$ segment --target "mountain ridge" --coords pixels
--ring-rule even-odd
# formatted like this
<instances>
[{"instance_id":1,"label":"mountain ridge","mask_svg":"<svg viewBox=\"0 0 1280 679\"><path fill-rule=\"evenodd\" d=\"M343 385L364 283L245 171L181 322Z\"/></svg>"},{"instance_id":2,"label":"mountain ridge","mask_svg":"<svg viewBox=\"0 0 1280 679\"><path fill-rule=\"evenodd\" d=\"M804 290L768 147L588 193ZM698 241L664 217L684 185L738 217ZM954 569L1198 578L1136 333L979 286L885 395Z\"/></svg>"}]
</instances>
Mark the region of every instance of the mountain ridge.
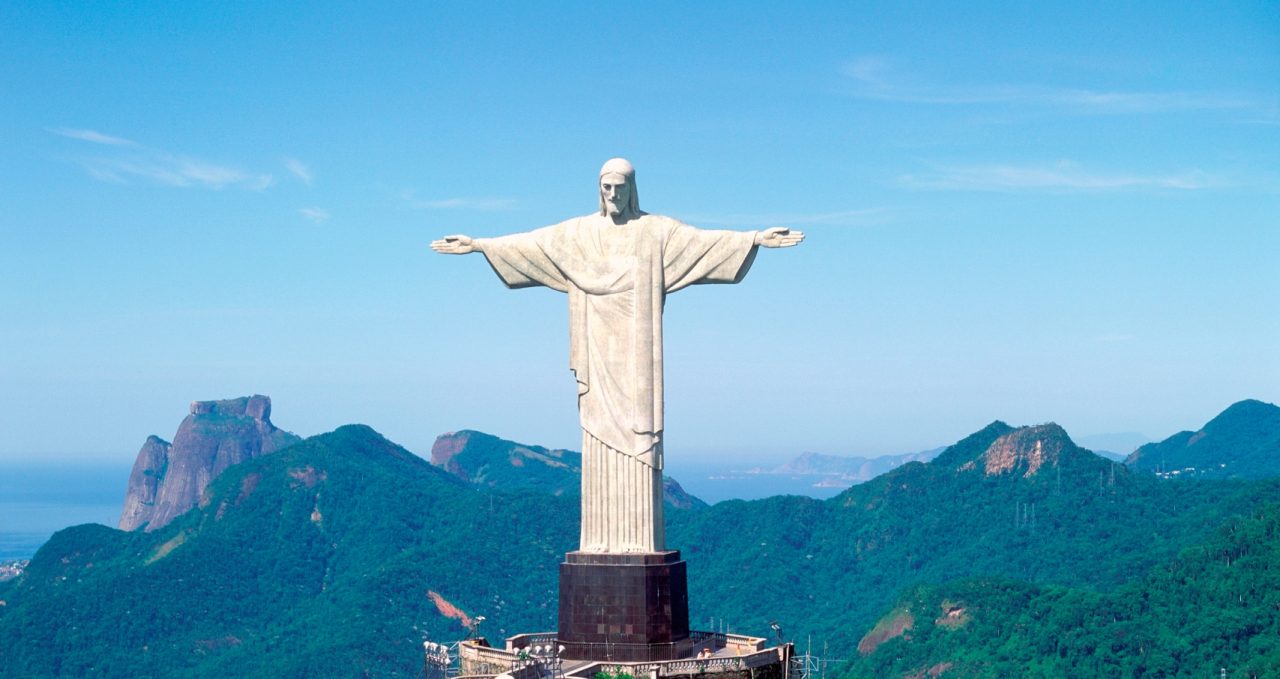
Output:
<instances>
[{"instance_id":1,"label":"mountain ridge","mask_svg":"<svg viewBox=\"0 0 1280 679\"><path fill-rule=\"evenodd\" d=\"M780 465L770 468L755 468L748 472L755 474L809 475L823 476L849 484L863 482L900 465L910 462L927 462L945 450L945 446L928 450L902 454L873 457L835 455L813 452L806 452Z\"/></svg>"},{"instance_id":2,"label":"mountain ridge","mask_svg":"<svg viewBox=\"0 0 1280 679\"><path fill-rule=\"evenodd\" d=\"M197 507L157 531L121 531L91 524L59 531L37 554L23 575L0 588L0 653L21 676L356 676L412 676L419 666L422 633L442 640L467 634L457 619L444 615L440 602L533 629L548 625L545 603L553 601L557 561L577 537L571 500L527 490L508 493L484 493L361 425L349 425L229 468L209 485ZM528 565L515 572L503 556L515 553Z\"/></svg>"},{"instance_id":3,"label":"mountain ridge","mask_svg":"<svg viewBox=\"0 0 1280 679\"><path fill-rule=\"evenodd\" d=\"M848 663L842 673L853 678L922 676L934 667L944 676L1209 676L1225 667L1234 676L1275 676L1280 670L1280 648L1272 642L1280 627L1280 503L1263 503L1245 516L1233 518L1209 536L1131 582L1107 592L986 577L969 578L921 586L906 592L860 641L858 657Z\"/></svg>"},{"instance_id":4,"label":"mountain ridge","mask_svg":"<svg viewBox=\"0 0 1280 679\"><path fill-rule=\"evenodd\" d=\"M530 488L560 496L581 496L581 452L563 449L549 449L542 446L519 443L490 434L473 430L461 430L440 435L432 445L431 463L475 486L504 489ZM702 500L688 493L674 478L663 475L664 500L667 506L677 509L692 509L708 506Z\"/></svg>"},{"instance_id":5,"label":"mountain ridge","mask_svg":"<svg viewBox=\"0 0 1280 679\"><path fill-rule=\"evenodd\" d=\"M1256 479L1280 475L1280 406L1253 399L1247 399L1232 404L1196 431L1182 431L1163 440L1141 446L1124 461L1130 469L1164 476L1190 475L1202 478L1227 478Z\"/></svg>"},{"instance_id":6,"label":"mountain ridge","mask_svg":"<svg viewBox=\"0 0 1280 679\"><path fill-rule=\"evenodd\" d=\"M73 527L54 536L20 577L0 584L0 654L23 676L259 675L272 676L413 676L419 669L421 639L449 640L466 634L459 620L484 615L489 636L554 629L557 564L577 540L577 497L529 487L505 489L465 481L360 425L349 425L231 467L209 485L195 509L153 532L123 532L99 526ZM931 462L911 462L825 501L796 496L727 501L695 511L668 513L668 544L681 551L689 567L691 620L728 619L737 631L768 636L770 620L778 621L793 639L812 634L840 653L851 652L869 629L910 588L971 576L1104 592L1125 586L1276 495L1280 481L1164 480L1117 465L1075 445L1057 424L1016 427L997 421L955 443Z\"/></svg>"}]
</instances>

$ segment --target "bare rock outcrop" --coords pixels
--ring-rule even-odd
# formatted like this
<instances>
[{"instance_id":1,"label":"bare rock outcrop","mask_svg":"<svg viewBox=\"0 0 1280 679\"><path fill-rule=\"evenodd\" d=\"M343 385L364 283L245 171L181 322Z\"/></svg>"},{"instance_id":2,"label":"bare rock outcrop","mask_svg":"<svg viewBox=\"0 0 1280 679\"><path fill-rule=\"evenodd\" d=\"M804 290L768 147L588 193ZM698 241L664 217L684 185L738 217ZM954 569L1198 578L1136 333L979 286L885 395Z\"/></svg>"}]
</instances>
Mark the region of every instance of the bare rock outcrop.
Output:
<instances>
[{"instance_id":1,"label":"bare rock outcrop","mask_svg":"<svg viewBox=\"0 0 1280 679\"><path fill-rule=\"evenodd\" d=\"M996 439L979 458L970 461L959 467L960 472L980 468L988 476L996 476L1011 473L1027 478L1033 477L1044 467L1054 468L1058 466L1064 453L1077 450L1064 430L1054 423L1023 427L1012 430Z\"/></svg>"},{"instance_id":2,"label":"bare rock outcrop","mask_svg":"<svg viewBox=\"0 0 1280 679\"><path fill-rule=\"evenodd\" d=\"M119 527L124 530L132 530L148 522L153 512L160 483L167 471L171 443L152 435L147 438L136 458L130 477Z\"/></svg>"},{"instance_id":3,"label":"bare rock outcrop","mask_svg":"<svg viewBox=\"0 0 1280 679\"><path fill-rule=\"evenodd\" d=\"M171 444L155 436L149 437L139 453L130 477L119 528L123 530L155 530L167 524L196 505L208 483L230 466L301 441L299 437L275 427L270 420L271 403L268 396L256 395L229 400L192 402L189 414L180 425Z\"/></svg>"}]
</instances>

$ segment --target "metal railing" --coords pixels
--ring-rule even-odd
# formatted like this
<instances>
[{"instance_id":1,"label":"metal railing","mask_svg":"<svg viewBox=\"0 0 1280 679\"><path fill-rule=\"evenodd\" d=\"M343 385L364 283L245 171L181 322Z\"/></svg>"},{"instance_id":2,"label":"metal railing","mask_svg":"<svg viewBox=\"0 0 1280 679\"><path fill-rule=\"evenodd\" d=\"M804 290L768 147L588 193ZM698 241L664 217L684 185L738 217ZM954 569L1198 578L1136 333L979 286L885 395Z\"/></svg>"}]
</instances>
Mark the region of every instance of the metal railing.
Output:
<instances>
[{"instance_id":1,"label":"metal railing","mask_svg":"<svg viewBox=\"0 0 1280 679\"><path fill-rule=\"evenodd\" d=\"M510 637L506 640L506 651L513 652L533 646L546 645L558 645L556 632L544 632L538 633L521 634Z\"/></svg>"},{"instance_id":2,"label":"metal railing","mask_svg":"<svg viewBox=\"0 0 1280 679\"><path fill-rule=\"evenodd\" d=\"M590 679L600 672L613 675L622 670L634 677L665 677L696 674L714 674L728 672L735 672L772 665L785 660L786 652L783 647L774 647L742 655L687 659L646 663L621 663L609 661L599 661L576 668L565 676Z\"/></svg>"}]
</instances>

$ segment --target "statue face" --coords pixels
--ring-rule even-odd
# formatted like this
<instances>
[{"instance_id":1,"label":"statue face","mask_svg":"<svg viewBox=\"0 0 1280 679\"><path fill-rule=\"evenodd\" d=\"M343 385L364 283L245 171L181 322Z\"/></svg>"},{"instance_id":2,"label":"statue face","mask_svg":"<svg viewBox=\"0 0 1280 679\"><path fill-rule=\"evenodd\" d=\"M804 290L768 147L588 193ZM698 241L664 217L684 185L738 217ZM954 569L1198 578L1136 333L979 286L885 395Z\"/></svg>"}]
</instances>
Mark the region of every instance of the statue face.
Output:
<instances>
[{"instance_id":1,"label":"statue face","mask_svg":"<svg viewBox=\"0 0 1280 679\"><path fill-rule=\"evenodd\" d=\"M606 211L609 216L618 216L626 214L630 205L631 187L625 175L613 173L604 175L600 179L600 190L602 198L606 207Z\"/></svg>"}]
</instances>

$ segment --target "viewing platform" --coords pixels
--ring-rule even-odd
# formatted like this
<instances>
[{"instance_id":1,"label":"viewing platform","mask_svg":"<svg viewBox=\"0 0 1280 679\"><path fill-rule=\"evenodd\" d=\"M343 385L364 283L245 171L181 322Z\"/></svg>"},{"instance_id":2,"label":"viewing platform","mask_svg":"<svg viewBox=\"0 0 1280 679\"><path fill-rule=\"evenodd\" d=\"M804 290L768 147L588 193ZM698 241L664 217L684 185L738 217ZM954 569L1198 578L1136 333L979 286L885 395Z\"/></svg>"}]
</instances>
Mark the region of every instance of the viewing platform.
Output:
<instances>
[{"instance_id":1,"label":"viewing platform","mask_svg":"<svg viewBox=\"0 0 1280 679\"><path fill-rule=\"evenodd\" d=\"M483 637L458 642L450 647L457 650L453 655L444 645L427 643L426 679L594 679L599 672L615 677L624 674L638 679L714 675L720 679L789 679L789 667L794 651L793 644L769 646L768 639L728 633L690 631L691 651L688 657L652 661L596 660L575 660L562 657L564 646L559 643L555 633L522 634L507 638L503 648L494 647Z\"/></svg>"}]
</instances>

